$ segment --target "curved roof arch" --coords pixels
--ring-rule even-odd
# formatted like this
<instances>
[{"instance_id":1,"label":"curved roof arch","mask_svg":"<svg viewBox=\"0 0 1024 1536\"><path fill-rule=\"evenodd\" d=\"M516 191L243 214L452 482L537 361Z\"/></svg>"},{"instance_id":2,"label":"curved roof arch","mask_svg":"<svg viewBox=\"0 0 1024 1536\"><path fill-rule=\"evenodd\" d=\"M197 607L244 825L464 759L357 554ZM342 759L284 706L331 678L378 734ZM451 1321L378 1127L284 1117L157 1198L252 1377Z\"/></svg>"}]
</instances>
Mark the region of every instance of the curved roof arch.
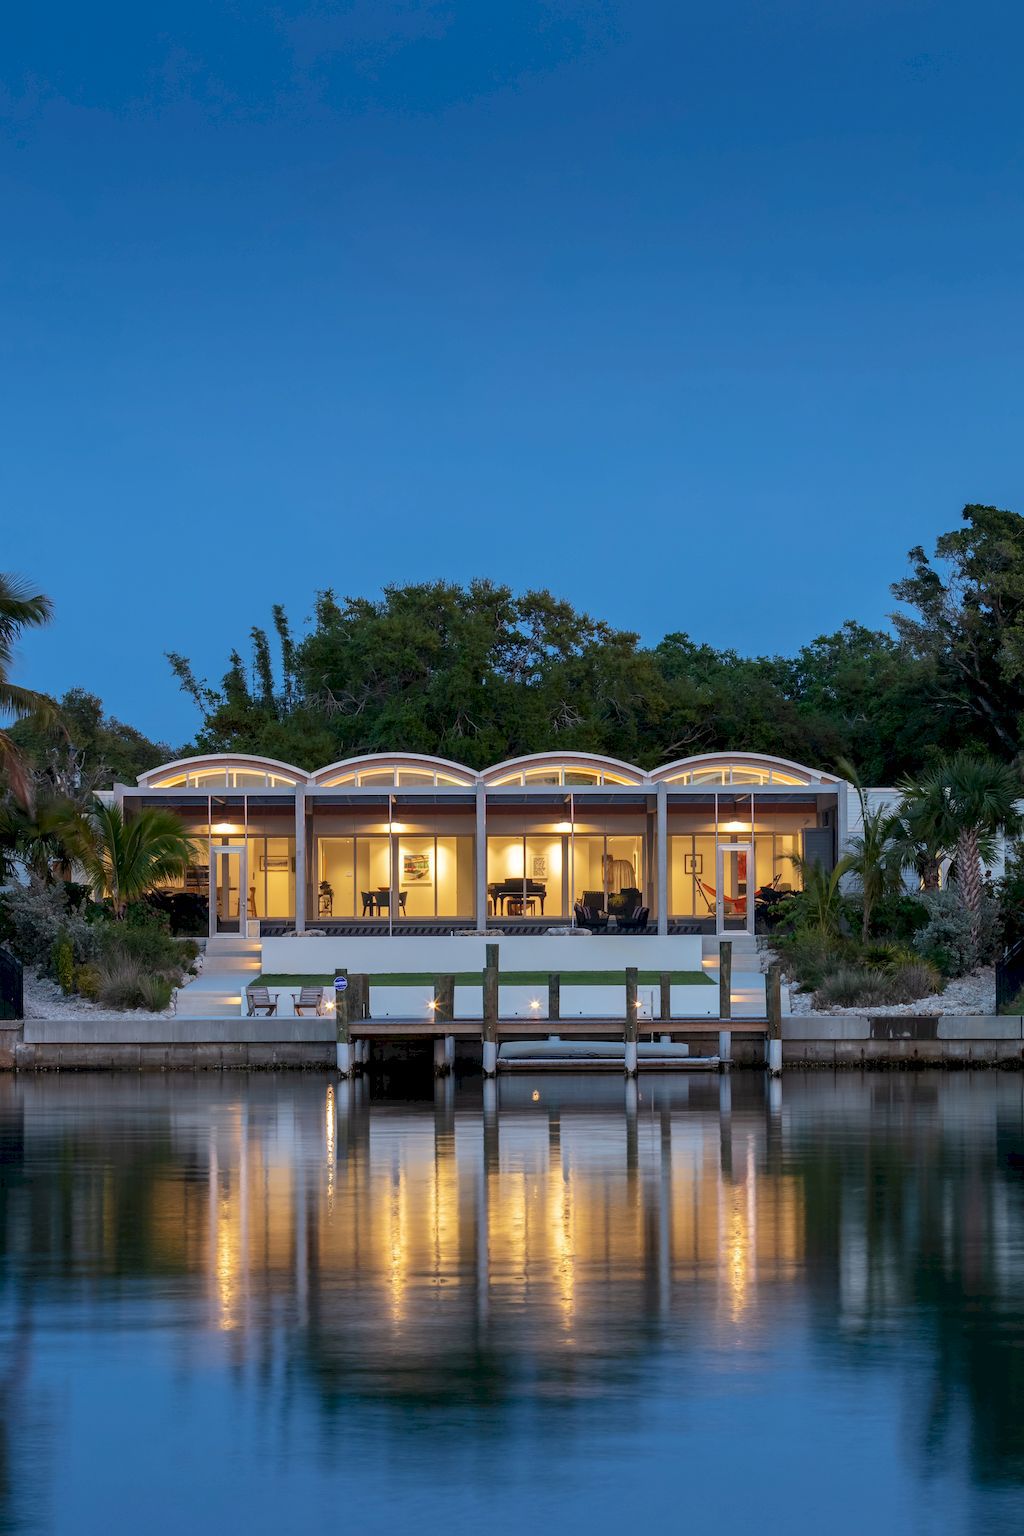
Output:
<instances>
[{"instance_id":1,"label":"curved roof arch","mask_svg":"<svg viewBox=\"0 0 1024 1536\"><path fill-rule=\"evenodd\" d=\"M697 755L676 760L651 771L648 778L654 783L685 779L692 782L696 774L698 783L706 775L722 770L728 777L722 782L728 782L734 768L740 771L742 777L731 779L735 784L756 782L747 774L765 774L764 782L786 785L837 784L842 782L839 777L791 760L763 753L722 751Z\"/></svg>"},{"instance_id":2,"label":"curved roof arch","mask_svg":"<svg viewBox=\"0 0 1024 1536\"><path fill-rule=\"evenodd\" d=\"M495 786L512 778L519 773L528 774L532 771L540 772L546 769L562 771L593 771L597 777L596 781L602 780L633 785L642 783L645 775L636 766L614 758L598 754L568 751L531 754L507 760L486 769L480 774L482 783Z\"/></svg>"},{"instance_id":3,"label":"curved roof arch","mask_svg":"<svg viewBox=\"0 0 1024 1536\"><path fill-rule=\"evenodd\" d=\"M309 783L309 774L294 765L277 760L250 754L221 753L202 755L169 762L138 776L137 783L146 788L173 787L199 775L236 772L260 773L294 784Z\"/></svg>"},{"instance_id":4,"label":"curved roof arch","mask_svg":"<svg viewBox=\"0 0 1024 1536\"><path fill-rule=\"evenodd\" d=\"M442 783L448 782L463 786L472 786L479 780L476 772L463 764L437 756L415 753L371 753L337 761L317 771L311 777L311 783L324 787L364 773L385 773L390 770L397 773L403 770L413 773L435 774Z\"/></svg>"}]
</instances>

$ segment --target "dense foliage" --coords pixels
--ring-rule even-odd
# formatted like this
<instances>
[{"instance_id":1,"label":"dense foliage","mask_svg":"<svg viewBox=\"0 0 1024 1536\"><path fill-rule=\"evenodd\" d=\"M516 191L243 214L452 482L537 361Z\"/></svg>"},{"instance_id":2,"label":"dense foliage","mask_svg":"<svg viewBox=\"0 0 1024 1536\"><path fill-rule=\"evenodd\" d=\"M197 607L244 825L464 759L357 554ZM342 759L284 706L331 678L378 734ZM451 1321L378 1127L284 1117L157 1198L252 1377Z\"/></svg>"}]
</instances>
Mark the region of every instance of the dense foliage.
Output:
<instances>
[{"instance_id":1,"label":"dense foliage","mask_svg":"<svg viewBox=\"0 0 1024 1536\"><path fill-rule=\"evenodd\" d=\"M846 757L865 783L892 783L938 753L969 746L1012 758L1019 749L1024 700L1024 520L1010 512L972 505L964 510L964 528L939 539L933 564L919 548L911 552L912 574L893 589L905 606L895 635L848 621L789 658L720 652L675 631L651 647L540 590L518 595L484 579L464 587L442 582L386 588L380 601L320 592L310 632L296 639L280 606L272 613L279 659L275 670L269 633L254 628L248 665L236 650L219 688L197 677L186 657L172 653L171 665L202 716L195 751L250 751L312 767L362 752L403 750L436 753L479 767L520 754L560 747L605 753L649 767L693 753L727 748L769 752L826 767Z\"/></svg>"}]
</instances>

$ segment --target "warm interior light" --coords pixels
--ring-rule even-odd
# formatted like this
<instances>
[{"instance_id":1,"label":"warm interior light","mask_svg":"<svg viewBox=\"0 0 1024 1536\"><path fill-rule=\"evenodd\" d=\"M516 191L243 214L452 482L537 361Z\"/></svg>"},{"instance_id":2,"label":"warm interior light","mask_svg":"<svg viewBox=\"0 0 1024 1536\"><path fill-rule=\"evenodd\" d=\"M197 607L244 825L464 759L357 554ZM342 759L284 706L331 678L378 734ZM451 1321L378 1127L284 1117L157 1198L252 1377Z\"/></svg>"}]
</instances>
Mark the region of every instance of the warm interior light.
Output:
<instances>
[{"instance_id":1,"label":"warm interior light","mask_svg":"<svg viewBox=\"0 0 1024 1536\"><path fill-rule=\"evenodd\" d=\"M560 834L566 835L572 833L573 827L571 823L566 821L563 821L556 824L555 831Z\"/></svg>"},{"instance_id":2,"label":"warm interior light","mask_svg":"<svg viewBox=\"0 0 1024 1536\"><path fill-rule=\"evenodd\" d=\"M736 821L724 823L722 830L731 833L739 833L749 831L749 824Z\"/></svg>"},{"instance_id":3,"label":"warm interior light","mask_svg":"<svg viewBox=\"0 0 1024 1536\"><path fill-rule=\"evenodd\" d=\"M229 835L237 833L241 831L240 827L228 822L214 824L212 830L215 834L222 835Z\"/></svg>"}]
</instances>

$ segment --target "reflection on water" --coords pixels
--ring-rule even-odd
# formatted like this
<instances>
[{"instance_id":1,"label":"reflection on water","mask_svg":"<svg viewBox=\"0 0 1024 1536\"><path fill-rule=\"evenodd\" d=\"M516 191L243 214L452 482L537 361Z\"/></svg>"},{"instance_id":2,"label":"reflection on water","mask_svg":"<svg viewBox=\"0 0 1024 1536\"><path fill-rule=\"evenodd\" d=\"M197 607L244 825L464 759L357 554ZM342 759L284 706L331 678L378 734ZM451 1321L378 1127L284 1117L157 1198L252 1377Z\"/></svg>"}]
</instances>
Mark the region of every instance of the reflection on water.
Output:
<instances>
[{"instance_id":1,"label":"reflection on water","mask_svg":"<svg viewBox=\"0 0 1024 1536\"><path fill-rule=\"evenodd\" d=\"M432 1102L370 1101L366 1089L311 1076L33 1077L0 1081L0 1531L302 1531L329 1519L370 1531L615 1529L638 1518L692 1531L863 1531L1019 1531L1024 1518L1024 1077L1000 1074L796 1076L769 1088L757 1074L643 1080L639 1093L615 1079L517 1078L493 1086L438 1084Z\"/></svg>"}]
</instances>

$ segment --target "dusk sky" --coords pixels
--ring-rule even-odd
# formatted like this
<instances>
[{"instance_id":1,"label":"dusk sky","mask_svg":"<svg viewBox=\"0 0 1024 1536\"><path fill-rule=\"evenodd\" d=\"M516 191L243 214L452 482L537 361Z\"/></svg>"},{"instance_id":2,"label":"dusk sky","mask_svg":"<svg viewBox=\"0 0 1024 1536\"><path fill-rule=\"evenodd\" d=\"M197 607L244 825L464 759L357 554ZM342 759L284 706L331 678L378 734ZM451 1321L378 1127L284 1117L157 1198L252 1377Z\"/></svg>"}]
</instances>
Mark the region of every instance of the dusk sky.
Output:
<instances>
[{"instance_id":1,"label":"dusk sky","mask_svg":"<svg viewBox=\"0 0 1024 1536\"><path fill-rule=\"evenodd\" d=\"M1024 16L1003 3L908 0L594 0L305 3L43 4L8 5L0 30L0 347L3 359L0 568L28 576L57 606L51 630L25 637L15 678L55 693L82 684L147 733L180 746L198 724L162 655L180 649L212 680L279 600L300 626L319 587L375 597L384 583L488 576L516 587L543 586L651 642L672 629L749 653L789 651L848 617L883 624L909 548L953 526L967 500L1024 509L1020 397L1024 139L1019 75Z\"/></svg>"}]
</instances>

